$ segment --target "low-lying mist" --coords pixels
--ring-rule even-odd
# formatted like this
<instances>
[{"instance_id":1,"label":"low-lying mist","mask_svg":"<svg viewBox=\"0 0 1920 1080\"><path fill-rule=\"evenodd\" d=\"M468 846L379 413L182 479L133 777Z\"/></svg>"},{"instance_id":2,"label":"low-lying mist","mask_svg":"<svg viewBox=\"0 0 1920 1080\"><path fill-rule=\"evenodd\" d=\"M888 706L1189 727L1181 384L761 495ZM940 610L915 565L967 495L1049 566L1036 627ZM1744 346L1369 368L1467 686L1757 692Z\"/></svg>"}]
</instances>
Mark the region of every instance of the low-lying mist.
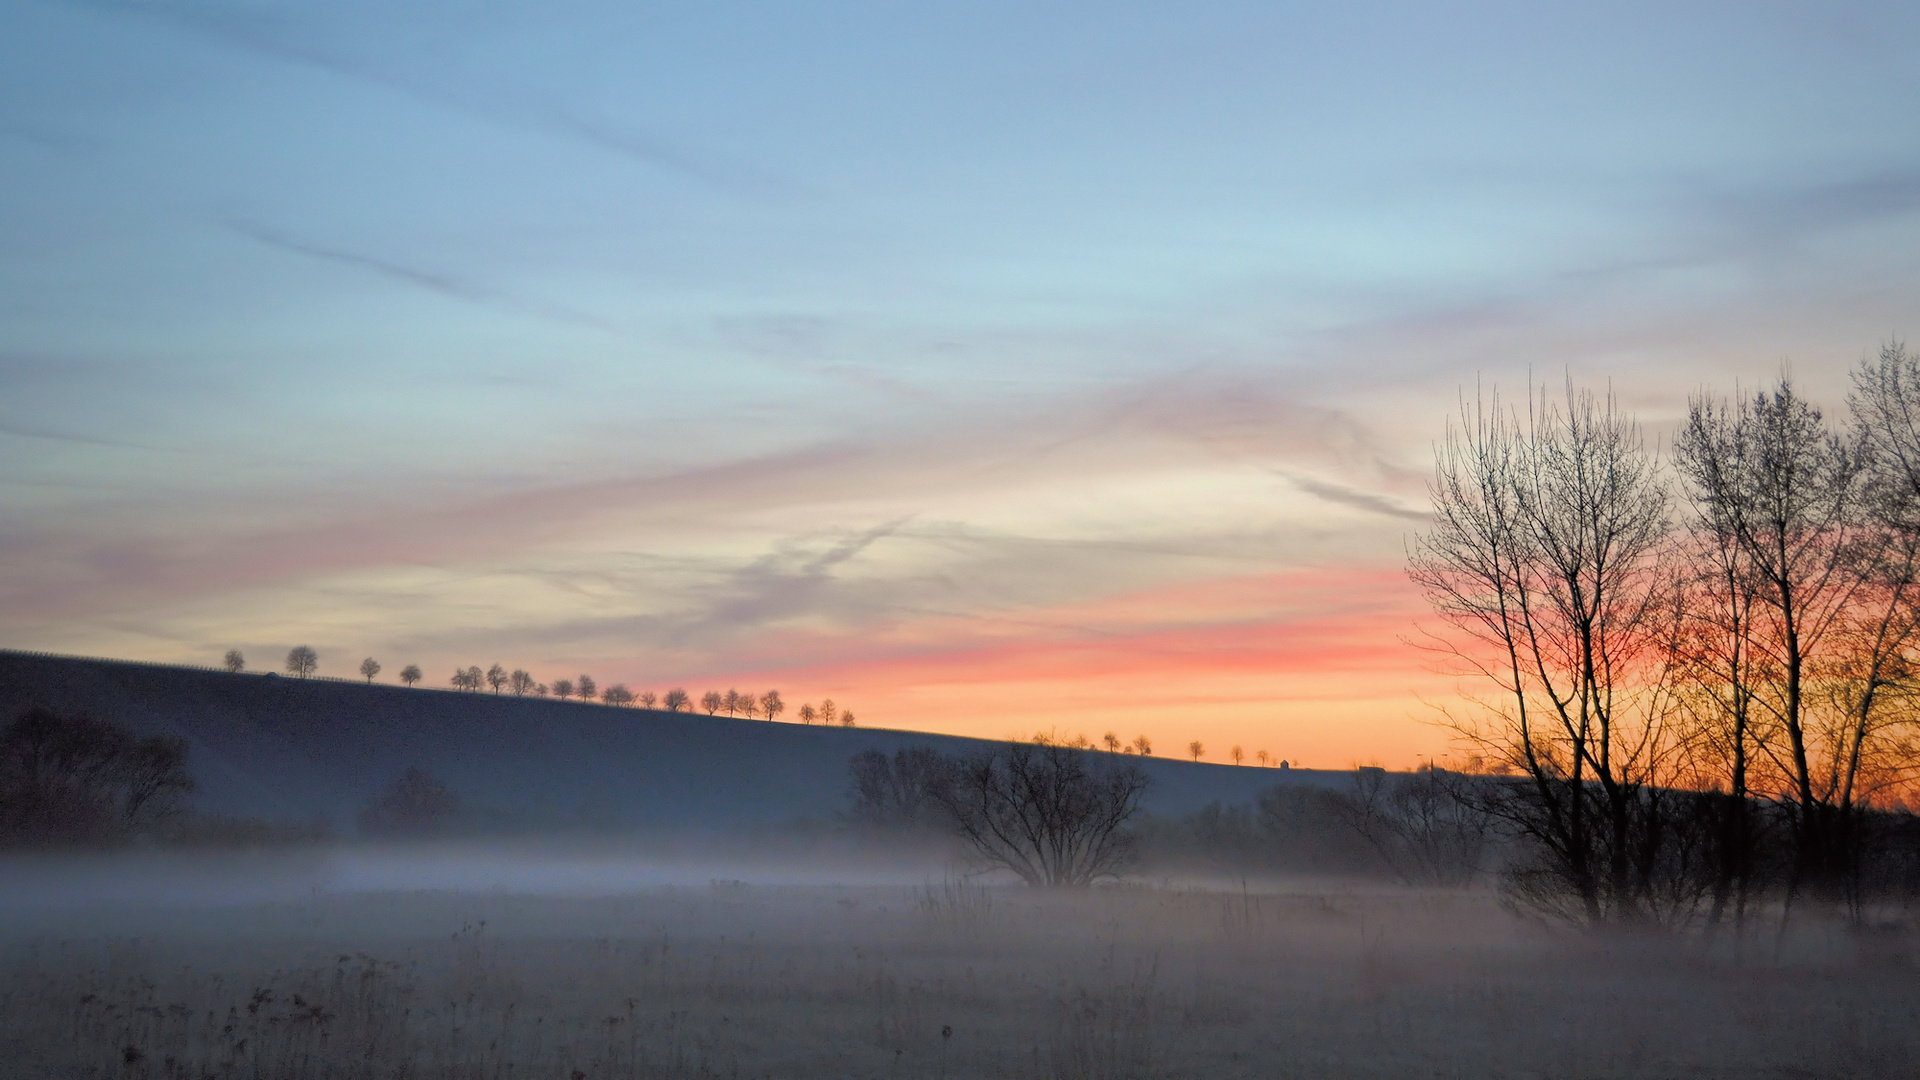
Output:
<instances>
[{"instance_id":1,"label":"low-lying mist","mask_svg":"<svg viewBox=\"0 0 1920 1080\"><path fill-rule=\"evenodd\" d=\"M16 857L0 865L0 1052L10 1075L107 1078L836 1077L1898 1076L1920 1055L1911 925L1887 918L1872 935L1814 918L1740 940L1557 930L1510 913L1490 889L1411 889L1357 878L1143 876L1093 889L1037 889L961 874L941 847L685 834L630 841L323 845L260 851Z\"/></svg>"}]
</instances>

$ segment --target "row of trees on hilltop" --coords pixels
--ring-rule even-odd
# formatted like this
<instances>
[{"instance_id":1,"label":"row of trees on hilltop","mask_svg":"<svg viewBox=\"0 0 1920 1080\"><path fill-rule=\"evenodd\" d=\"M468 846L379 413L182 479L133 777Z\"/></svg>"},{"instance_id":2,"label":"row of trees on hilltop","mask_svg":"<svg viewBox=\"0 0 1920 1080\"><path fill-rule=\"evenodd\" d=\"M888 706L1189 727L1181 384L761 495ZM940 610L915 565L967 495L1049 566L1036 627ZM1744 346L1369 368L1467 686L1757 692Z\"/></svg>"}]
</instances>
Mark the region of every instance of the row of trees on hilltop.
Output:
<instances>
[{"instance_id":1,"label":"row of trees on hilltop","mask_svg":"<svg viewBox=\"0 0 1920 1080\"><path fill-rule=\"evenodd\" d=\"M554 697L563 700L597 701L616 707L658 708L673 712L692 712L697 707L710 715L720 714L773 720L786 711L786 704L776 689L764 693L708 690L696 702L684 688L673 688L660 695L650 691L636 693L620 682L602 688L588 673L541 683L525 669L509 670L497 662L484 671L477 665L455 670L449 681L455 691L476 692L487 689L496 694L506 691L518 696ZM854 713L838 707L831 698L817 705L801 704L795 715L807 724L855 726ZM307 645L291 648L284 663L288 674L307 679L318 670L318 653ZM239 673L246 669L246 659L239 649L228 650L223 661L227 671ZM359 673L370 683L384 668L377 660L369 656L359 664ZM418 665L408 664L399 673L400 681L411 688L424 677Z\"/></svg>"},{"instance_id":2,"label":"row of trees on hilltop","mask_svg":"<svg viewBox=\"0 0 1920 1080\"><path fill-rule=\"evenodd\" d=\"M1466 405L1436 453L1433 524L1412 545L1408 570L1441 620L1427 640L1463 676L1467 702L1444 715L1465 746L1515 782L1471 786L1466 794L1529 840L1530 856L1509 873L1510 896L1584 923L1705 920L1739 925L1761 899L1833 902L1862 918L1876 814L1912 799L1920 752L1920 359L1894 343L1854 370L1846 422L1833 423L1784 376L1761 392L1732 399L1697 393L1669 456L1655 452L1614 398L1568 388L1560 401L1533 390L1522 408L1493 399ZM1786 865L1768 867L1769 833L1779 835Z\"/></svg>"}]
</instances>

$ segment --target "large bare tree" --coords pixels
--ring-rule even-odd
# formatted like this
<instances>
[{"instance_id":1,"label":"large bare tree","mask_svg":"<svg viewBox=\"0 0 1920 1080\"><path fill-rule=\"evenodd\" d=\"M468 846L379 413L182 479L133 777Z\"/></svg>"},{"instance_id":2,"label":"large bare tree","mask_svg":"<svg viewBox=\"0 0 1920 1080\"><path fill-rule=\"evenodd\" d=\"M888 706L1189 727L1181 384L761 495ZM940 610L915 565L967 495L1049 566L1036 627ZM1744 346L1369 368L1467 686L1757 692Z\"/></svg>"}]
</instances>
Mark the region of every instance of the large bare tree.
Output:
<instances>
[{"instance_id":1,"label":"large bare tree","mask_svg":"<svg viewBox=\"0 0 1920 1080\"><path fill-rule=\"evenodd\" d=\"M1636 423L1612 399L1577 390L1569 382L1563 403L1532 394L1524 412L1503 408L1498 398L1466 407L1437 452L1433 526L1413 542L1408 568L1447 628L1429 636L1457 672L1493 683L1495 693L1470 692L1471 706L1446 714L1458 735L1485 756L1520 774L1524 783L1490 786L1494 809L1534 842L1539 861L1516 868L1510 884L1526 901L1582 921L1630 920L1650 915L1644 824L1672 747L1669 719L1673 592L1662 552L1669 530L1669 491Z\"/></svg>"},{"instance_id":2,"label":"large bare tree","mask_svg":"<svg viewBox=\"0 0 1920 1080\"><path fill-rule=\"evenodd\" d=\"M1822 415L1784 376L1772 389L1726 403L1703 395L1695 397L1675 455L1690 485L1696 514L1718 564L1711 596L1719 611L1722 660L1733 756L1725 763L1736 797L1752 788L1782 798L1791 809L1795 856L1790 896L1803 885L1831 881L1834 872L1837 780L1823 764L1835 761L1841 725L1834 722L1847 664L1840 658L1859 642L1858 602L1879 559L1863 517L1865 472L1861 446L1833 432Z\"/></svg>"}]
</instances>

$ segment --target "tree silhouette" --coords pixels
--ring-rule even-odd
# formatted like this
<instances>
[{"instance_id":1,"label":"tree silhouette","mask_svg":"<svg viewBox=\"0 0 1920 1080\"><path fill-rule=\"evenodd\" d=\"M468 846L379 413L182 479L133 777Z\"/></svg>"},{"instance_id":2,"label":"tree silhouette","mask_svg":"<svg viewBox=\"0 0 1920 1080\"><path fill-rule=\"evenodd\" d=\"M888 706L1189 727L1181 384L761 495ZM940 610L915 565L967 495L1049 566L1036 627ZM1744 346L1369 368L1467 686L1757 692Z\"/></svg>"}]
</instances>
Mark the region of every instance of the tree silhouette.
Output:
<instances>
[{"instance_id":1,"label":"tree silhouette","mask_svg":"<svg viewBox=\"0 0 1920 1080\"><path fill-rule=\"evenodd\" d=\"M30 708L0 731L0 845L93 843L119 838L151 821L166 817L174 808L174 798L194 790L194 781L186 768L187 740L169 735L140 738L122 726L81 714L63 715L44 708Z\"/></svg>"},{"instance_id":2,"label":"tree silhouette","mask_svg":"<svg viewBox=\"0 0 1920 1080\"><path fill-rule=\"evenodd\" d=\"M366 657L359 666L359 670L369 684L378 673L382 670L382 666L373 657Z\"/></svg>"},{"instance_id":3,"label":"tree silhouette","mask_svg":"<svg viewBox=\"0 0 1920 1080\"><path fill-rule=\"evenodd\" d=\"M835 722L837 715L835 703L830 699L824 699L819 708L818 715L822 724L830 726Z\"/></svg>"},{"instance_id":4,"label":"tree silhouette","mask_svg":"<svg viewBox=\"0 0 1920 1080\"><path fill-rule=\"evenodd\" d=\"M1188 745L1188 750L1192 757L1193 761L1197 763L1199 759L1204 753L1204 745L1198 740L1193 740Z\"/></svg>"},{"instance_id":5,"label":"tree silhouette","mask_svg":"<svg viewBox=\"0 0 1920 1080\"><path fill-rule=\"evenodd\" d=\"M709 716L714 714L725 704L725 700L719 692L711 690L702 695L701 704Z\"/></svg>"},{"instance_id":6,"label":"tree silhouette","mask_svg":"<svg viewBox=\"0 0 1920 1080\"><path fill-rule=\"evenodd\" d=\"M317 654L310 646L300 645L290 650L286 658L285 664L287 672L303 679L313 674L317 669Z\"/></svg>"},{"instance_id":7,"label":"tree silhouette","mask_svg":"<svg viewBox=\"0 0 1920 1080\"><path fill-rule=\"evenodd\" d=\"M741 704L741 698L738 690L730 688L726 693L723 700L723 708L730 716L737 715Z\"/></svg>"},{"instance_id":8,"label":"tree silhouette","mask_svg":"<svg viewBox=\"0 0 1920 1080\"><path fill-rule=\"evenodd\" d=\"M786 707L777 690L769 690L760 700L760 707L769 721L774 720Z\"/></svg>"},{"instance_id":9,"label":"tree silhouette","mask_svg":"<svg viewBox=\"0 0 1920 1080\"><path fill-rule=\"evenodd\" d=\"M476 692L481 688L484 682L484 674L477 665L468 667L464 673L466 686L469 691Z\"/></svg>"},{"instance_id":10,"label":"tree silhouette","mask_svg":"<svg viewBox=\"0 0 1920 1080\"><path fill-rule=\"evenodd\" d=\"M1266 766L1269 760L1269 756L1268 752L1264 750L1256 751L1256 760L1262 767Z\"/></svg>"},{"instance_id":11,"label":"tree silhouette","mask_svg":"<svg viewBox=\"0 0 1920 1080\"><path fill-rule=\"evenodd\" d=\"M634 699L634 694L622 684L617 683L606 688L602 694L602 699L607 705L623 707L632 705Z\"/></svg>"},{"instance_id":12,"label":"tree silhouette","mask_svg":"<svg viewBox=\"0 0 1920 1080\"><path fill-rule=\"evenodd\" d=\"M652 709L656 706L658 700L657 695L651 691L647 691L640 694L638 699L643 708Z\"/></svg>"},{"instance_id":13,"label":"tree silhouette","mask_svg":"<svg viewBox=\"0 0 1920 1080\"><path fill-rule=\"evenodd\" d=\"M797 716L804 724L811 725L817 716L817 713L813 705L809 703L803 703L798 710Z\"/></svg>"},{"instance_id":14,"label":"tree silhouette","mask_svg":"<svg viewBox=\"0 0 1920 1080\"><path fill-rule=\"evenodd\" d=\"M1117 752L1121 746L1121 741L1114 732L1110 731L1104 735L1102 740L1108 752Z\"/></svg>"},{"instance_id":15,"label":"tree silhouette","mask_svg":"<svg viewBox=\"0 0 1920 1080\"><path fill-rule=\"evenodd\" d=\"M1235 745L1229 750L1229 756L1232 762L1235 766L1239 766L1243 763L1244 753L1242 747Z\"/></svg>"},{"instance_id":16,"label":"tree silhouette","mask_svg":"<svg viewBox=\"0 0 1920 1080\"><path fill-rule=\"evenodd\" d=\"M843 727L850 727L855 726L855 717L853 711L849 710L842 713L840 717L840 722Z\"/></svg>"},{"instance_id":17,"label":"tree silhouette","mask_svg":"<svg viewBox=\"0 0 1920 1080\"><path fill-rule=\"evenodd\" d=\"M503 686L507 684L509 677L505 669L499 663L493 663L485 674L485 680L491 687L493 692L497 695Z\"/></svg>"},{"instance_id":18,"label":"tree silhouette","mask_svg":"<svg viewBox=\"0 0 1920 1080\"><path fill-rule=\"evenodd\" d=\"M997 751L953 762L936 775L931 797L945 810L953 826L984 864L1013 871L1031 886L1082 887L1122 871L1132 859L1134 846L1125 825L1137 812L1149 779L1138 765L1094 757L1067 746L1010 743Z\"/></svg>"},{"instance_id":19,"label":"tree silhouette","mask_svg":"<svg viewBox=\"0 0 1920 1080\"><path fill-rule=\"evenodd\" d=\"M231 649L226 652L224 659L224 666L227 671L233 673L241 673L245 667L245 658L239 649Z\"/></svg>"},{"instance_id":20,"label":"tree silhouette","mask_svg":"<svg viewBox=\"0 0 1920 1080\"><path fill-rule=\"evenodd\" d=\"M571 697L574 691L574 686L570 679L561 678L554 681L551 685L552 691L555 696L563 701Z\"/></svg>"},{"instance_id":21,"label":"tree silhouette","mask_svg":"<svg viewBox=\"0 0 1920 1080\"><path fill-rule=\"evenodd\" d=\"M674 688L667 692L664 701L665 708L672 712L680 712L690 708L691 702L688 693L682 688Z\"/></svg>"},{"instance_id":22,"label":"tree silhouette","mask_svg":"<svg viewBox=\"0 0 1920 1080\"><path fill-rule=\"evenodd\" d=\"M524 696L529 693L533 692L536 684L532 676L523 669L515 669L509 677L509 687L516 696Z\"/></svg>"},{"instance_id":23,"label":"tree silhouette","mask_svg":"<svg viewBox=\"0 0 1920 1080\"><path fill-rule=\"evenodd\" d=\"M1131 745L1133 751L1141 756L1149 756L1152 752L1152 744L1146 735L1137 735Z\"/></svg>"},{"instance_id":24,"label":"tree silhouette","mask_svg":"<svg viewBox=\"0 0 1920 1080\"><path fill-rule=\"evenodd\" d=\"M581 674L575 684L576 692L583 701L589 701L593 699L597 691L596 683L589 675Z\"/></svg>"},{"instance_id":25,"label":"tree silhouette","mask_svg":"<svg viewBox=\"0 0 1920 1080\"><path fill-rule=\"evenodd\" d=\"M410 687L419 682L423 676L421 669L416 664L409 664L404 667L400 673L399 677L404 684Z\"/></svg>"},{"instance_id":26,"label":"tree silhouette","mask_svg":"<svg viewBox=\"0 0 1920 1080\"><path fill-rule=\"evenodd\" d=\"M459 813L461 800L431 773L420 767L410 767L386 789L380 797L363 809L359 817L360 831L369 836L417 837L434 834L452 825Z\"/></svg>"}]
</instances>

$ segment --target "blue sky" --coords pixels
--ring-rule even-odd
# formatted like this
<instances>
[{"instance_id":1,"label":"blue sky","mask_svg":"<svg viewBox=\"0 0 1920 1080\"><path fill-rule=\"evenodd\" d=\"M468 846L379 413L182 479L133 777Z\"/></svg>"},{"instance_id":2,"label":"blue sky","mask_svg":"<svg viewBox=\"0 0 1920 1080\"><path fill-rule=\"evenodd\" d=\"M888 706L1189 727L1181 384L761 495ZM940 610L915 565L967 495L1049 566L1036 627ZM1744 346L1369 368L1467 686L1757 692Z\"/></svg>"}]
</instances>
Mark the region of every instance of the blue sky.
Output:
<instances>
[{"instance_id":1,"label":"blue sky","mask_svg":"<svg viewBox=\"0 0 1920 1080\"><path fill-rule=\"evenodd\" d=\"M876 702L874 722L966 729L996 696L1029 702L1018 723L1078 725L1115 708L1073 663L1055 680L967 668L981 640L1087 652L1111 637L1243 625L1308 627L1347 613L1386 637L1360 692L1335 667L1190 685L1175 655L1131 722L1237 738L1259 725L1329 755L1348 742L1414 747L1418 657L1393 652L1394 568L1421 506L1426 457L1462 386L1547 372L1612 383L1658 432L1693 391L1792 371L1837 410L1850 363L1920 322L1920 9L1907 5L813 5L0 3L0 645L203 661L236 644L267 657L309 640L344 674L367 652L438 668L493 660L656 683L749 680ZM1145 617L1125 597L1216 597L1216 582L1298 580L1375 581L1366 597Z\"/></svg>"}]
</instances>

